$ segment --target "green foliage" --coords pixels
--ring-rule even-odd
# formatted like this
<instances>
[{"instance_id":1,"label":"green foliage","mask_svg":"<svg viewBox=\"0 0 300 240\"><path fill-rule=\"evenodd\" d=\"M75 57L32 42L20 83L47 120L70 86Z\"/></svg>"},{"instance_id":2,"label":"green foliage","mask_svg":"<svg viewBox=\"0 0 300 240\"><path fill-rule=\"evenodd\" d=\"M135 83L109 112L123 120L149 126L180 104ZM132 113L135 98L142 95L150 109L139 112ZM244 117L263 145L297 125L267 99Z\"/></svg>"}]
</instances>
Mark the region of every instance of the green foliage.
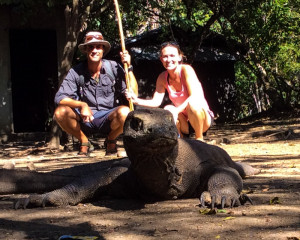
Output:
<instances>
[{"instance_id":1,"label":"green foliage","mask_svg":"<svg viewBox=\"0 0 300 240\"><path fill-rule=\"evenodd\" d=\"M215 26L216 31L221 28L220 33L224 34L227 38L241 43L246 52L237 56L240 60L244 62L250 72L256 76L257 86L263 89L264 94L258 97L262 101L268 102L267 96L271 100L270 105L265 107L280 107L285 108L299 105L299 21L299 4L286 0L259 1L254 0L248 1L236 1L231 3L231 8L225 7L223 15ZM237 77L239 80L242 76L237 73ZM230 5L230 1L225 3ZM245 88L245 93L247 93L247 88ZM252 104L249 101L248 105Z\"/></svg>"},{"instance_id":2,"label":"green foliage","mask_svg":"<svg viewBox=\"0 0 300 240\"><path fill-rule=\"evenodd\" d=\"M119 0L125 36L133 36L157 27L164 29L166 35L172 37L174 28L178 28L186 32L194 32L194 39L185 39L183 46L190 51L185 52L188 58L194 53L201 43L202 39L213 31L221 34L228 39L228 51L238 59L236 66L236 84L241 111L240 118L254 112L257 104L254 99L263 103L264 109L281 106L285 108L300 105L300 88L299 84L300 66L300 25L300 4L298 0L229 0L225 1L219 0ZM91 6L90 12L86 21L87 29L99 29L112 44L120 42L113 1L109 0L92 1L88 0L79 0L79 17L82 18L85 13L86 6ZM41 8L50 10L59 5L72 5L72 1L68 0L0 0L0 5L10 5L24 13L24 19L30 14L36 14Z\"/></svg>"},{"instance_id":3,"label":"green foliage","mask_svg":"<svg viewBox=\"0 0 300 240\"><path fill-rule=\"evenodd\" d=\"M263 110L273 107L279 107L283 108L292 107L299 105L300 94L299 77L299 59L300 43L299 34L300 28L299 5L299 1L279 0L262 0L237 1L229 0L225 2L220 0L210 1L193 1L187 0L175 1L158 1L160 14L159 17L161 26L165 26L171 28L175 26L187 31L199 31L200 27L205 27L213 16L218 16L217 20L212 22L210 26L210 30L223 34L227 38L230 43L231 53L234 54L239 61L236 67L236 84L239 95L239 100L242 117L253 112L262 110L257 108L257 104L261 105ZM154 8L156 1L147 1L150 8ZM240 49L235 48L239 45Z\"/></svg>"},{"instance_id":4,"label":"green foliage","mask_svg":"<svg viewBox=\"0 0 300 240\"><path fill-rule=\"evenodd\" d=\"M256 108L255 103L253 100L254 88L256 80L257 79L254 73L249 70L249 68L247 68L243 62L237 62L235 65L236 86L237 90L237 102L239 102L239 113L237 117L239 119L246 117L249 113L256 112Z\"/></svg>"}]
</instances>

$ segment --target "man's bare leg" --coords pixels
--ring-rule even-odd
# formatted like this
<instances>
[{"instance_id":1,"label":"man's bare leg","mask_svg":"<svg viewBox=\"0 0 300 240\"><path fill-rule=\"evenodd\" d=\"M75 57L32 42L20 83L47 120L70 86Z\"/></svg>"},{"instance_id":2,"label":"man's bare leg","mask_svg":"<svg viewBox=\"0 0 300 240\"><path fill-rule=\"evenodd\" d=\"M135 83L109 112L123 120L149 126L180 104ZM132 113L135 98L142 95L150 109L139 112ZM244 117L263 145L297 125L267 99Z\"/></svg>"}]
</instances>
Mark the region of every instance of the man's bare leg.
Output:
<instances>
[{"instance_id":1,"label":"man's bare leg","mask_svg":"<svg viewBox=\"0 0 300 240\"><path fill-rule=\"evenodd\" d=\"M128 114L130 112L129 107L125 106L121 106L111 113L110 114L108 118L110 120L111 124L110 123L111 130L107 138L110 140L115 140L122 132L123 134L123 127Z\"/></svg>"},{"instance_id":2,"label":"man's bare leg","mask_svg":"<svg viewBox=\"0 0 300 240\"><path fill-rule=\"evenodd\" d=\"M87 137L82 131L79 123L80 119L79 117L70 107L62 105L59 105L56 109L54 115L55 115L55 119L56 121L63 130L69 134L70 134L75 137L82 143L86 143L88 142L88 138ZM87 152L88 150L88 146L82 146L81 149L82 152Z\"/></svg>"},{"instance_id":3,"label":"man's bare leg","mask_svg":"<svg viewBox=\"0 0 300 240\"><path fill-rule=\"evenodd\" d=\"M112 152L116 149L116 145L115 141L119 135L123 133L123 129L125 121L127 116L130 111L129 107L125 106L120 106L109 115L108 119L110 120L111 124L110 123L111 130L107 137L107 142L106 151L107 153Z\"/></svg>"}]
</instances>

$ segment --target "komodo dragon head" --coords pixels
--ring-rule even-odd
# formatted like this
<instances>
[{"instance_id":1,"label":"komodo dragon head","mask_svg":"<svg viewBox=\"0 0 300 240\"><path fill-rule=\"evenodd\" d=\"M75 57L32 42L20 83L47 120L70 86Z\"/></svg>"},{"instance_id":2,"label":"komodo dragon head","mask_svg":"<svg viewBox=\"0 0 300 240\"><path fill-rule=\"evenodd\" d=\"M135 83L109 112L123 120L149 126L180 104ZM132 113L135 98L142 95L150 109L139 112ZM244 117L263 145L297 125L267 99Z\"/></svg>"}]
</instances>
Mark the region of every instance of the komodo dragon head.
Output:
<instances>
[{"instance_id":1,"label":"komodo dragon head","mask_svg":"<svg viewBox=\"0 0 300 240\"><path fill-rule=\"evenodd\" d=\"M157 153L166 151L173 148L177 144L178 132L173 120L172 114L168 111L158 108L141 108L129 113L124 125L124 137L123 137L125 149L129 155L134 154L141 152L149 153L153 151Z\"/></svg>"},{"instance_id":2,"label":"komodo dragon head","mask_svg":"<svg viewBox=\"0 0 300 240\"><path fill-rule=\"evenodd\" d=\"M170 183L169 179L172 179L174 174L174 167L178 150L178 133L171 112L157 108L141 108L129 113L124 125L124 133L123 140L125 149L130 160L132 169L138 177L138 178L152 193L156 193L166 199L170 198L169 195L174 195L172 188L170 188Z\"/></svg>"},{"instance_id":3,"label":"komodo dragon head","mask_svg":"<svg viewBox=\"0 0 300 240\"><path fill-rule=\"evenodd\" d=\"M157 173L161 176L164 175L166 179L171 172L167 168L172 168L175 161L174 155L177 155L178 143L178 133L171 112L157 108L141 108L129 113L124 125L124 137L123 135L124 147L131 162L131 166L143 182L152 182L157 180L157 185L161 184L162 180L157 179Z\"/></svg>"}]
</instances>

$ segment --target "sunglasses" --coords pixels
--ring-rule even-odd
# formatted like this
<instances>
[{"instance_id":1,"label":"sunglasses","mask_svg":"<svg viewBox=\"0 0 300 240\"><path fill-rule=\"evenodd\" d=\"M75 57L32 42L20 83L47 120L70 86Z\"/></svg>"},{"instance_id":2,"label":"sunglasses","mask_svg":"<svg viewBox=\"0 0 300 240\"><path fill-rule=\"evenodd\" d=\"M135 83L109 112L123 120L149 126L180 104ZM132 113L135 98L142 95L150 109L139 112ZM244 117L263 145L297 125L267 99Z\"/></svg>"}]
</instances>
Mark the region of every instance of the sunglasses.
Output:
<instances>
[{"instance_id":1,"label":"sunglasses","mask_svg":"<svg viewBox=\"0 0 300 240\"><path fill-rule=\"evenodd\" d=\"M173 41L168 41L170 42L165 42L161 44L161 49L167 46L173 46L177 48L179 48L179 44L177 42Z\"/></svg>"},{"instance_id":2,"label":"sunglasses","mask_svg":"<svg viewBox=\"0 0 300 240\"><path fill-rule=\"evenodd\" d=\"M91 41L92 39L103 40L103 36L101 35L89 35L85 37L85 42Z\"/></svg>"},{"instance_id":3,"label":"sunglasses","mask_svg":"<svg viewBox=\"0 0 300 240\"><path fill-rule=\"evenodd\" d=\"M103 45L99 44L97 45L87 45L88 50L91 51L95 48L98 50L101 49L103 49Z\"/></svg>"}]
</instances>

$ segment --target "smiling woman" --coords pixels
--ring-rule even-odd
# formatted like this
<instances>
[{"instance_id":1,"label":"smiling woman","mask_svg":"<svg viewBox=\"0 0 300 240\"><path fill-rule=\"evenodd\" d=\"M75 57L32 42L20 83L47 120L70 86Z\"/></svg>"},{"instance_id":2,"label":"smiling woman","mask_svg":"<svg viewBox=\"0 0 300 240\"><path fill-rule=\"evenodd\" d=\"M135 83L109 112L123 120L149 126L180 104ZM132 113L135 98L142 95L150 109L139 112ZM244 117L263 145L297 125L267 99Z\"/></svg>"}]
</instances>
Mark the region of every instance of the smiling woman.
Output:
<instances>
[{"instance_id":1,"label":"smiling woman","mask_svg":"<svg viewBox=\"0 0 300 240\"><path fill-rule=\"evenodd\" d=\"M184 56L179 46L176 42L166 42L161 45L160 56L160 60L166 70L159 75L156 82L156 88L152 99L148 100L138 98L134 93L128 92L126 94L128 98L132 99L134 104L149 107L159 107L163 100L166 90L169 94L169 97L173 104L174 105L168 105L163 108L170 111L173 115L180 137L185 136L182 134L189 134L191 128L195 131L195 139L203 141L203 133L207 131L213 122L214 116L213 112L211 111L205 98L202 86L194 70L190 65L182 63Z\"/></svg>"}]
</instances>

